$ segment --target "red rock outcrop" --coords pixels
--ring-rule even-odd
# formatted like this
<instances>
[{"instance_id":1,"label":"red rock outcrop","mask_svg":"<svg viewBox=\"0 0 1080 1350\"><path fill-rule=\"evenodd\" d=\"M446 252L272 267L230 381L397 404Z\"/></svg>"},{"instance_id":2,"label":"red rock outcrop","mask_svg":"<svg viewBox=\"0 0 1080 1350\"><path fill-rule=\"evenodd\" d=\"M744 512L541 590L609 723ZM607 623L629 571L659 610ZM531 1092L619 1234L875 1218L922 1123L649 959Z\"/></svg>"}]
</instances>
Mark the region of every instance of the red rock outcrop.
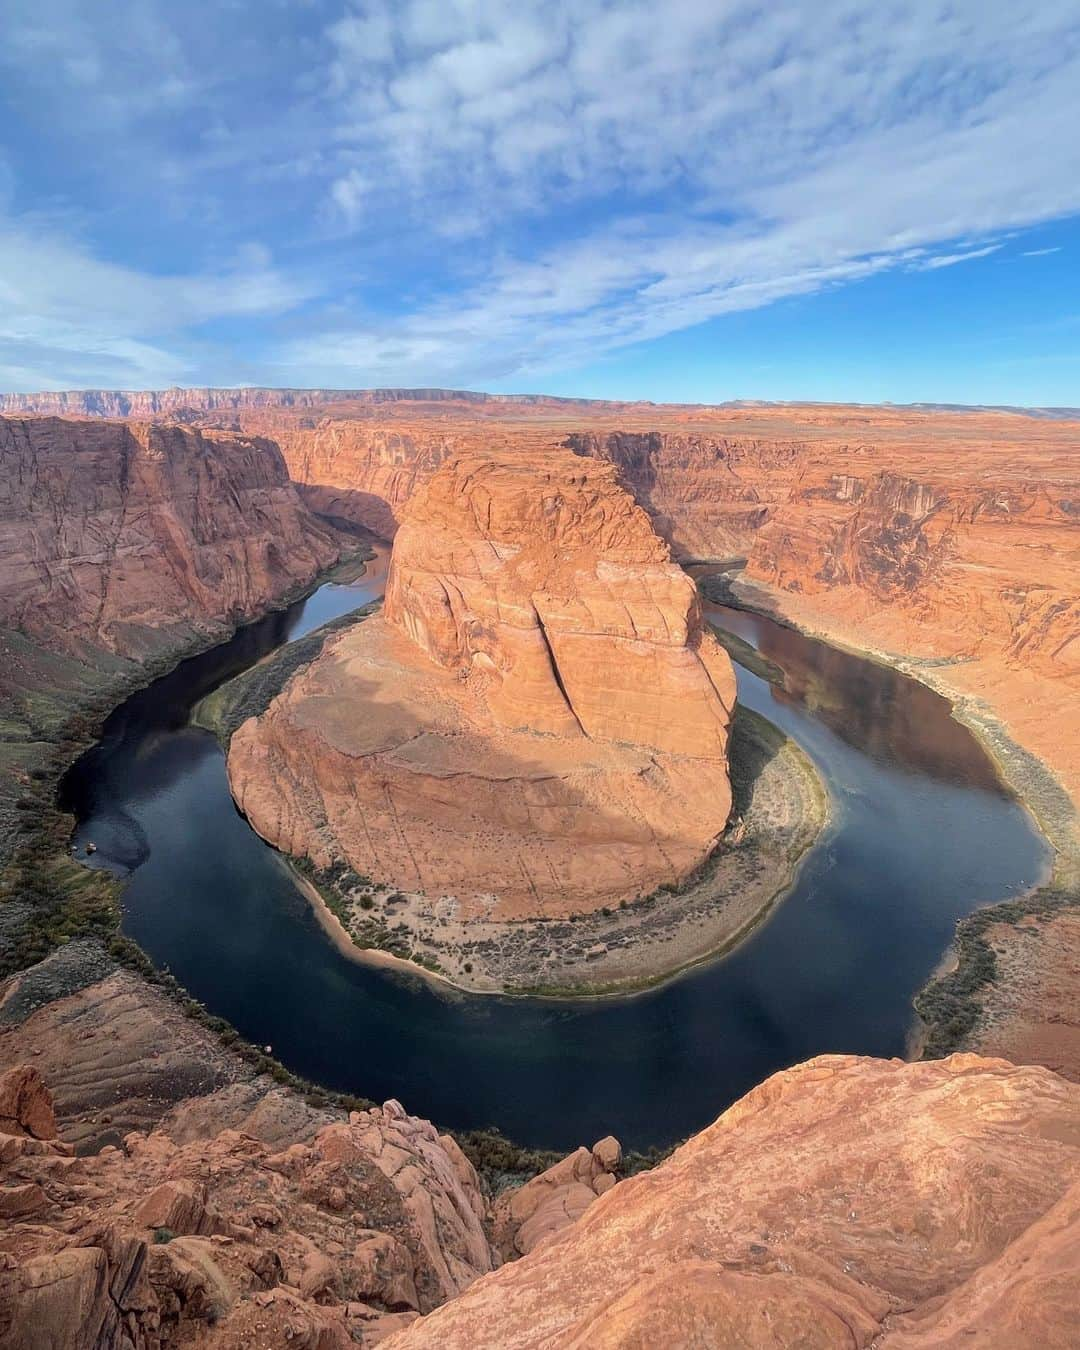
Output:
<instances>
[{"instance_id":1,"label":"red rock outcrop","mask_svg":"<svg viewBox=\"0 0 1080 1350\"><path fill-rule=\"evenodd\" d=\"M14 1133L12 1121L38 1122L38 1137L50 1137L50 1118L41 1109L43 1079L63 1137L82 1151L94 1151L132 1131L163 1127L180 1143L232 1127L274 1146L308 1139L334 1117L275 1085L228 1050L206 1028L185 1015L177 1001L110 959L100 942L76 940L64 945L44 960L0 983L0 1070L11 1069L0 1081L0 1131ZM38 1104L28 1116L28 1102Z\"/></svg>"},{"instance_id":2,"label":"red rock outcrop","mask_svg":"<svg viewBox=\"0 0 1080 1350\"><path fill-rule=\"evenodd\" d=\"M48 1092L39 1071L33 1067L24 1065L14 1067L0 1075L0 1132L13 1136L37 1139L50 1139L56 1136L57 1131L51 1096Z\"/></svg>"},{"instance_id":3,"label":"red rock outcrop","mask_svg":"<svg viewBox=\"0 0 1080 1350\"><path fill-rule=\"evenodd\" d=\"M704 629L695 590L611 469L555 452L526 464L514 460L458 459L449 464L417 494L395 542L385 601L384 615L436 664L475 684L504 727L644 745L659 751L723 762L734 689L730 660Z\"/></svg>"},{"instance_id":4,"label":"red rock outcrop","mask_svg":"<svg viewBox=\"0 0 1080 1350\"><path fill-rule=\"evenodd\" d=\"M937 1347L977 1343L998 1349L1073 1346L1080 1305L1074 1262L1080 1249L1080 1089L1045 1070L964 1056L918 1065L828 1055L773 1076L654 1170L621 1183L590 1206L582 1218L391 1340L393 1350L495 1350L692 1346Z\"/></svg>"},{"instance_id":5,"label":"red rock outcrop","mask_svg":"<svg viewBox=\"0 0 1080 1350\"><path fill-rule=\"evenodd\" d=\"M617 1170L622 1159L621 1145L611 1136L606 1136L589 1149L581 1147L520 1187L503 1192L492 1207L492 1227L495 1244L505 1259L516 1259L576 1221L600 1195L606 1194L617 1182Z\"/></svg>"},{"instance_id":6,"label":"red rock outcrop","mask_svg":"<svg viewBox=\"0 0 1080 1350\"><path fill-rule=\"evenodd\" d=\"M723 559L744 555L756 533L786 497L792 480L809 447L798 439L781 440L685 434L656 431L646 433L614 431L603 435L584 433L571 435L566 442L575 452L605 459L616 465L625 484L650 515L657 530L681 559Z\"/></svg>"},{"instance_id":7,"label":"red rock outcrop","mask_svg":"<svg viewBox=\"0 0 1080 1350\"><path fill-rule=\"evenodd\" d=\"M255 614L337 558L342 543L300 503L278 447L267 440L240 434L210 433L170 425L0 418L0 623L60 651L82 653L90 646L133 657L180 646L186 634L221 632L223 625Z\"/></svg>"},{"instance_id":8,"label":"red rock outcrop","mask_svg":"<svg viewBox=\"0 0 1080 1350\"><path fill-rule=\"evenodd\" d=\"M293 680L263 715L244 724L232 738L228 766L235 797L260 833L279 846L323 864L343 855L356 870L402 888L455 896L461 906L499 918L563 913L620 899L681 879L705 858L724 827L730 806L725 747L735 685L730 660L703 626L695 589L607 465L551 451L533 460L463 458L449 461L415 498L395 544L384 613L328 643L319 659Z\"/></svg>"},{"instance_id":9,"label":"red rock outcrop","mask_svg":"<svg viewBox=\"0 0 1080 1350\"><path fill-rule=\"evenodd\" d=\"M273 426L271 431L286 458L289 472L308 507L327 516L359 525L386 540L393 538L409 498L446 458L469 443L469 438L427 427L386 427L359 420L322 419L314 428L297 429L289 423Z\"/></svg>"},{"instance_id":10,"label":"red rock outcrop","mask_svg":"<svg viewBox=\"0 0 1080 1350\"><path fill-rule=\"evenodd\" d=\"M233 1347L296 1345L322 1350L372 1345L490 1271L495 1259L481 1226L485 1208L477 1176L454 1140L392 1103L323 1127L310 1143L293 1142L280 1151L231 1129L181 1145L164 1132L127 1135L122 1149L110 1146L85 1159L60 1140L0 1136L0 1344L6 1350L124 1345L139 1350L182 1345Z\"/></svg>"},{"instance_id":11,"label":"red rock outcrop","mask_svg":"<svg viewBox=\"0 0 1080 1350\"><path fill-rule=\"evenodd\" d=\"M1080 1310L1080 1087L1044 1070L962 1055L926 1064L827 1055L773 1076L652 1171L616 1183L620 1147L610 1138L577 1152L491 1206L456 1142L392 1103L323 1125L312 1138L269 1145L231 1128L179 1140L171 1128L134 1134L85 1157L55 1135L0 1132L0 1347L128 1345L133 1350L298 1346L337 1350L353 1345L518 1350L547 1347L747 1346L894 1347L901 1350L980 1343L997 1350L1070 1347ZM14 1097L52 1108L35 1070L18 1065L3 1081L21 1085ZM484 1230L488 1218L506 1256L527 1253L501 1269Z\"/></svg>"}]
</instances>

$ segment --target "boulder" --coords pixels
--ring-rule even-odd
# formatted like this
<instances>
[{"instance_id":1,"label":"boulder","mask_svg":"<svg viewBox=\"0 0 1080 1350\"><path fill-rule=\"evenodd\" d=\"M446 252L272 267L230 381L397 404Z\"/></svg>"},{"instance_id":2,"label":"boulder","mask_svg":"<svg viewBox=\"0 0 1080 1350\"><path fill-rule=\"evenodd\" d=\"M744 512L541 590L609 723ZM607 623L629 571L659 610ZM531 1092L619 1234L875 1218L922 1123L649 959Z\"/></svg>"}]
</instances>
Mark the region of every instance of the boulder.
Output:
<instances>
[{"instance_id":1,"label":"boulder","mask_svg":"<svg viewBox=\"0 0 1080 1350\"><path fill-rule=\"evenodd\" d=\"M621 1162L621 1145L614 1137L608 1136L596 1143L592 1150L582 1147L520 1187L503 1193L493 1206L493 1228L496 1244L505 1259L513 1259L530 1251L580 1218L598 1197L606 1193L616 1183L615 1172Z\"/></svg>"},{"instance_id":2,"label":"boulder","mask_svg":"<svg viewBox=\"0 0 1080 1350\"><path fill-rule=\"evenodd\" d=\"M52 1098L38 1070L34 1066L21 1065L9 1069L0 1076L0 1132L11 1135L20 1135L42 1140L56 1139L57 1131Z\"/></svg>"},{"instance_id":3,"label":"boulder","mask_svg":"<svg viewBox=\"0 0 1080 1350\"><path fill-rule=\"evenodd\" d=\"M207 1189L205 1184L189 1179L176 1179L164 1182L154 1190L138 1208L135 1215L137 1223L147 1228L168 1230L175 1235L194 1235L212 1231L212 1222L207 1210Z\"/></svg>"}]
</instances>

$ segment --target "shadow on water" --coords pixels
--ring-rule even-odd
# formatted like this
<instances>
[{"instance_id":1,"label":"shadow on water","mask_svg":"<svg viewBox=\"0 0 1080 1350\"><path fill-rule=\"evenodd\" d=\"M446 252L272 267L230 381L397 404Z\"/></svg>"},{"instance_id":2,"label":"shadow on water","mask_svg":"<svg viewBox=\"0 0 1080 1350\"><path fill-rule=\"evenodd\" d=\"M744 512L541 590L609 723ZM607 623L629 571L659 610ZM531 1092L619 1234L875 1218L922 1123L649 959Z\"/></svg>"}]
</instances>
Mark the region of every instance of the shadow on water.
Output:
<instances>
[{"instance_id":1,"label":"shadow on water","mask_svg":"<svg viewBox=\"0 0 1080 1350\"><path fill-rule=\"evenodd\" d=\"M1027 888L1045 869L1048 853L1026 814L1000 785L988 758L942 699L914 681L755 616L713 608L712 615L784 669L783 690L740 667L739 698L795 737L818 764L834 797L834 823L806 860L792 896L733 954L646 994L618 1001L566 1003L463 996L348 960L327 940L280 858L254 834L232 804L216 739L188 723L191 706L215 686L286 641L380 594L384 564L353 586L324 586L309 599L240 631L232 641L185 664L121 706L65 783L66 802L78 819L77 840L97 843L95 862L127 873L124 929L211 1009L298 1072L331 1087L375 1098L400 1097L410 1110L450 1127L496 1125L521 1144L567 1148L612 1131L633 1147L667 1144L701 1127L770 1072L822 1051L903 1054L913 995L939 960L958 917Z\"/></svg>"}]
</instances>

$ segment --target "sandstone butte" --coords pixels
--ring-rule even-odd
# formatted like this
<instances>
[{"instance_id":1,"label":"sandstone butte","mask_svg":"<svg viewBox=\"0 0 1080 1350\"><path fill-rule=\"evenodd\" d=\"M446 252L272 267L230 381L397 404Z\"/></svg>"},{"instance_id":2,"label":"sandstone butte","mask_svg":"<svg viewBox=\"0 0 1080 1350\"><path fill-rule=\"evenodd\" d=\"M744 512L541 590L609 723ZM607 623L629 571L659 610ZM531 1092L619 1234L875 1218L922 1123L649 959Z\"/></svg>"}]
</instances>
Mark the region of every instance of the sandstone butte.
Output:
<instances>
[{"instance_id":1,"label":"sandstone butte","mask_svg":"<svg viewBox=\"0 0 1080 1350\"><path fill-rule=\"evenodd\" d=\"M135 1132L84 1157L59 1136L50 1095L37 1069L18 1065L0 1077L0 1342L5 1350L194 1347L198 1350L335 1350L382 1345L391 1350L645 1350L654 1346L921 1350L977 1344L992 1350L1062 1350L1073 1345L1080 1312L1080 1088L1046 1070L965 1055L919 1065L828 1055L773 1076L650 1172L619 1181L619 1145L611 1138L579 1151L494 1203L455 1141L395 1103L311 1123L301 1137L265 1143L249 1115L246 1129L204 1127L229 1115L230 1088L171 1110L149 1133Z\"/></svg>"},{"instance_id":2,"label":"sandstone butte","mask_svg":"<svg viewBox=\"0 0 1080 1350\"><path fill-rule=\"evenodd\" d=\"M530 458L462 456L448 460L412 498L396 536L383 612L330 642L316 661L292 681L261 717L245 722L230 742L229 774L235 797L257 830L274 844L322 865L342 857L357 871L399 888L455 897L464 916L481 912L498 920L564 914L644 894L693 872L715 846L731 807L725 748L735 692L731 661L704 626L696 590L609 465L553 449Z\"/></svg>"}]
</instances>

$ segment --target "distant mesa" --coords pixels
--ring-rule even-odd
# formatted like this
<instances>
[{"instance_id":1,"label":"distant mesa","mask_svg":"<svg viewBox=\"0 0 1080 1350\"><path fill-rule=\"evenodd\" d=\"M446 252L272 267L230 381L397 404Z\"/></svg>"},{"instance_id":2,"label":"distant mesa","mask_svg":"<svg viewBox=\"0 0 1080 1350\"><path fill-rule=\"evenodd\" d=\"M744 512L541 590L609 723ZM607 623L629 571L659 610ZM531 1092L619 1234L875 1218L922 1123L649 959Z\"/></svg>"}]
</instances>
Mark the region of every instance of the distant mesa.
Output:
<instances>
[{"instance_id":1,"label":"distant mesa","mask_svg":"<svg viewBox=\"0 0 1080 1350\"><path fill-rule=\"evenodd\" d=\"M258 718L245 722L232 739L228 769L236 798L257 830L274 844L323 866L342 858L357 871L403 889L456 896L462 912L498 919L562 915L629 899L686 877L710 853L725 826L731 803L726 750L736 687L730 659L703 626L696 590L609 464L553 449L525 459L464 455L447 460L413 497L395 541L384 612L334 639Z\"/></svg>"}]
</instances>

